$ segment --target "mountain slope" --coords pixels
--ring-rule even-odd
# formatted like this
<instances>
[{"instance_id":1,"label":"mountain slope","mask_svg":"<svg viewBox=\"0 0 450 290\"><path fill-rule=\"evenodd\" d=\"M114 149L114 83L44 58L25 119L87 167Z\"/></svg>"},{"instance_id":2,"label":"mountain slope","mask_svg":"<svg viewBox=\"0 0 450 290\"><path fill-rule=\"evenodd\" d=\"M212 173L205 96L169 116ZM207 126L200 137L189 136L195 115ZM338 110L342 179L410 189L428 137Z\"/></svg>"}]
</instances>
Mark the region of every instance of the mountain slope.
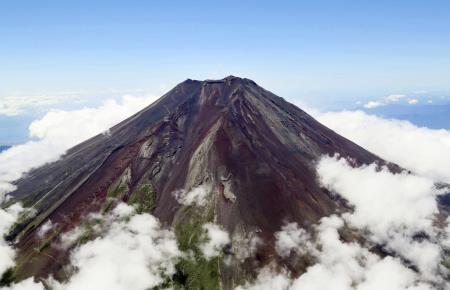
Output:
<instances>
[{"instance_id":1,"label":"mountain slope","mask_svg":"<svg viewBox=\"0 0 450 290\"><path fill-rule=\"evenodd\" d=\"M51 244L61 234L83 223L90 213L108 211L118 200L139 204L139 210L153 214L165 225L175 228L182 247L189 247L189 243L184 240L198 224L213 221L221 225L234 237L247 237L256 233L264 242L254 259L247 261L242 274L231 267L221 266L222 286L228 289L256 263L262 265L274 260L273 234L287 221L294 221L306 227L323 217L345 208L345 204L318 185L314 164L322 154L338 154L351 158L357 165L383 161L376 156L326 128L300 109L260 87L253 81L230 76L222 80L206 81L185 80L153 104L104 133L84 142L70 150L58 161L34 170L16 183L18 189L12 193L10 203L20 201L36 211L33 215L23 216L7 238L16 241L19 251L19 262L15 273L18 280L34 275L42 277L52 274L63 278L61 272L68 252L57 247L43 247L37 234L42 225L49 220L58 225L54 234L45 244ZM208 193L208 203L203 211L180 203L174 193L182 189L189 191L202 185Z\"/></svg>"}]
</instances>

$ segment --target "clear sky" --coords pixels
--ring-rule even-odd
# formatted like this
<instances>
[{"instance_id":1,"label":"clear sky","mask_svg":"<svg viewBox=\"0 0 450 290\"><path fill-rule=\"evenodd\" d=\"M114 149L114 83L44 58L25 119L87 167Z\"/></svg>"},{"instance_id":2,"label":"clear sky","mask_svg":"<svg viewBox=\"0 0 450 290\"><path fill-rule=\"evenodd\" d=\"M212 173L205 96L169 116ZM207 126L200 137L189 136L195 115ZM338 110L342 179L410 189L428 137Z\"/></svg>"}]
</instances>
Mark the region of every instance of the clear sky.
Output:
<instances>
[{"instance_id":1,"label":"clear sky","mask_svg":"<svg viewBox=\"0 0 450 290\"><path fill-rule=\"evenodd\" d=\"M69 95L75 98L79 95L99 96L138 92L159 94L185 79L221 78L231 74L250 78L283 97L331 106L361 98L375 98L391 94L406 94L416 91L425 91L437 94L448 94L450 87L450 1L217 1L35 1L0 1L0 98L14 96Z\"/></svg>"}]
</instances>

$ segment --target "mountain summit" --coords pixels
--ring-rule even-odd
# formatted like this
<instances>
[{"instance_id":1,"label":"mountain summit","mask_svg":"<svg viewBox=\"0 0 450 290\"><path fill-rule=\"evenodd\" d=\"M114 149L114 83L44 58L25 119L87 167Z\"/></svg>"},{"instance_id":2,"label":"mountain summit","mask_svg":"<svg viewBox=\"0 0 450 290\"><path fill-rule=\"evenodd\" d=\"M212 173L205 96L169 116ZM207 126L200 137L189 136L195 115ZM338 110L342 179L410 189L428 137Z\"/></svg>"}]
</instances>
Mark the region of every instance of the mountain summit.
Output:
<instances>
[{"instance_id":1,"label":"mountain summit","mask_svg":"<svg viewBox=\"0 0 450 290\"><path fill-rule=\"evenodd\" d=\"M151 105L105 132L72 148L58 161L34 170L16 183L18 189L11 193L11 202L19 201L35 210L35 214L20 220L8 238L15 241L19 250L19 257L27 257L27 263L19 263L15 273L19 280L33 275L43 277L51 274L62 277L63 262L67 260L67 252L58 247L42 246L37 233L48 220L58 225L53 236L45 243L50 244L60 235L82 224L89 214L109 211L117 202L137 203L139 212L148 212L155 216L166 226L176 230L181 247L188 247L197 226L206 222L214 222L225 228L235 242L256 234L261 244L254 258L244 261L241 268L219 264L224 289L232 288L235 282L252 270L254 264L262 265L276 261L274 253L274 234L287 222L296 222L305 227L345 207L341 201L319 185L315 169L316 161L323 155L339 154L352 160L357 164L370 164L381 159L325 127L299 108L259 86L252 80L230 76L220 80L185 80ZM206 193L205 201L199 206L180 202L179 196L200 188ZM240 245L232 242L224 252L233 254Z\"/></svg>"}]
</instances>

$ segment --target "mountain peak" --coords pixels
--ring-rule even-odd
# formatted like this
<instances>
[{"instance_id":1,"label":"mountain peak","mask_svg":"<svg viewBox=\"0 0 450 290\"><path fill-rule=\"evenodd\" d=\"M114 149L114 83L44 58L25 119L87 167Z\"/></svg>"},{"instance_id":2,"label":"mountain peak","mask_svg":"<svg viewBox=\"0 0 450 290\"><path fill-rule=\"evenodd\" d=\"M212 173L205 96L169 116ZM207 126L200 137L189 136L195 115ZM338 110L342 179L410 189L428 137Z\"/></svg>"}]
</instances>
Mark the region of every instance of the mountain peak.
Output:
<instances>
[{"instance_id":1,"label":"mountain peak","mask_svg":"<svg viewBox=\"0 0 450 290\"><path fill-rule=\"evenodd\" d=\"M212 84L225 84L230 85L233 83L245 84L249 84L256 85L256 84L257 83L250 79L246 78L239 77L231 75L228 76L222 79L213 79L197 80L189 79L185 80L182 84L187 83L202 83L203 85Z\"/></svg>"},{"instance_id":2,"label":"mountain peak","mask_svg":"<svg viewBox=\"0 0 450 290\"><path fill-rule=\"evenodd\" d=\"M318 184L315 169L316 161L324 154L337 154L351 158L356 163L370 163L380 160L376 156L328 129L298 108L257 85L249 79L230 76L223 79L199 81L187 80L174 88L157 101L128 119L111 128L108 135L101 134L70 149L62 159L33 171L17 183L17 190L11 193L11 201L18 201L36 210L36 216L22 220L17 225L9 237L16 240L22 256L27 256L37 264L24 264L17 268L18 277L57 275L64 269L53 259L64 260L68 254L57 247L47 247L41 252L35 251L39 244L38 231L46 221L52 221L63 234L83 224L88 216L95 212L107 212L119 201L137 205L143 211L153 214L165 225L179 229L197 228L199 223L215 222L223 226L232 237L240 238L258 235L264 246L259 249L257 263L269 263L274 255L274 235L288 220L306 226L344 207L329 192ZM203 207L187 206L177 199L175 192L186 192L201 187L207 191ZM236 280L235 273L228 273L223 280L226 290Z\"/></svg>"}]
</instances>

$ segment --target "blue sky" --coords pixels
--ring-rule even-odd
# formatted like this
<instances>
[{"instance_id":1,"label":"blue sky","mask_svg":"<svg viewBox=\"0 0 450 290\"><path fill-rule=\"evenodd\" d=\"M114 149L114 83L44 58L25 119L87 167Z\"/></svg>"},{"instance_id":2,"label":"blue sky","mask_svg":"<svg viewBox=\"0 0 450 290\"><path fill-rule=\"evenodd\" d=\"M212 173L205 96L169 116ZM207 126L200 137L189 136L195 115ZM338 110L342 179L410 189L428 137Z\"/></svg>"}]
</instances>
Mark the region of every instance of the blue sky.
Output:
<instances>
[{"instance_id":1,"label":"blue sky","mask_svg":"<svg viewBox=\"0 0 450 290\"><path fill-rule=\"evenodd\" d=\"M67 99L86 98L92 102L105 97L115 97L127 93L160 94L186 78L221 78L231 74L252 78L266 88L286 98L298 100L318 106L331 107L351 106L357 100L366 100L392 94L408 94L418 91L425 91L431 95L448 95L450 91L450 17L450 2L445 1L158 1L0 1L0 98L19 96L63 96Z\"/></svg>"}]
</instances>

